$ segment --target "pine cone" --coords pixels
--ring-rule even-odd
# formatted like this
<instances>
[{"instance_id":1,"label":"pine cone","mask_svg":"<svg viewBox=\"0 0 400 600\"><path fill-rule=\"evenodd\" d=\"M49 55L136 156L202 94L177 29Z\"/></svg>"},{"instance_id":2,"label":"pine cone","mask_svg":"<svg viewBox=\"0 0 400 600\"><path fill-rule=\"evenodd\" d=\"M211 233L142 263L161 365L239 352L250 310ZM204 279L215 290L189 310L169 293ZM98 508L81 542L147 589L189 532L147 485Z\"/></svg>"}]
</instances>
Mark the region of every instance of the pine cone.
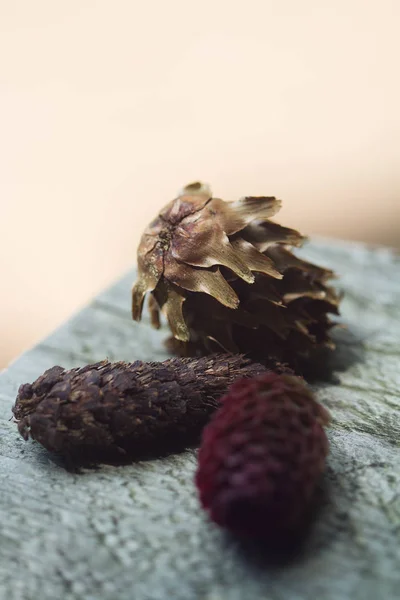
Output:
<instances>
[{"instance_id":1,"label":"pine cone","mask_svg":"<svg viewBox=\"0 0 400 600\"><path fill-rule=\"evenodd\" d=\"M49 450L59 452L74 460L89 458L95 462L107 456L119 455L122 450L128 457L137 457L144 454L159 455L172 450L181 450L196 443L204 426L219 405L219 399L237 378L250 377L266 371L266 367L238 355L216 355L197 359L170 359L161 363L152 362L112 363L106 361L67 371L58 366L49 369L33 383L20 385L13 412L20 433L26 439L33 438ZM274 368L287 372L284 366L272 364Z\"/></svg>"},{"instance_id":2,"label":"pine cone","mask_svg":"<svg viewBox=\"0 0 400 600\"><path fill-rule=\"evenodd\" d=\"M322 426L329 422L329 415L299 378L270 372L246 380L238 381L232 385L226 396L221 399L221 406L203 432L201 448L199 452L196 482L203 508L207 510L214 522L234 532L270 538L283 534L297 533L302 527L319 478L324 468L328 447L326 435Z\"/></svg>"},{"instance_id":3,"label":"pine cone","mask_svg":"<svg viewBox=\"0 0 400 600\"><path fill-rule=\"evenodd\" d=\"M140 321L145 295L150 292L149 305L153 326L160 327L160 309L165 313L173 336L169 346L174 352L183 356L200 355L217 351L242 352L259 361L272 357L296 367L299 358L307 358L315 348L334 347L327 333L332 326L327 313L338 313L339 298L326 283L333 275L332 271L314 265L295 257L289 250L289 246L300 246L304 239L297 231L283 227L269 220L280 210L281 202L273 197L246 197L232 203L212 197L208 187L200 183L187 185L178 197L166 206L144 232L138 250L138 279L132 290L132 313L135 320Z\"/></svg>"}]
</instances>

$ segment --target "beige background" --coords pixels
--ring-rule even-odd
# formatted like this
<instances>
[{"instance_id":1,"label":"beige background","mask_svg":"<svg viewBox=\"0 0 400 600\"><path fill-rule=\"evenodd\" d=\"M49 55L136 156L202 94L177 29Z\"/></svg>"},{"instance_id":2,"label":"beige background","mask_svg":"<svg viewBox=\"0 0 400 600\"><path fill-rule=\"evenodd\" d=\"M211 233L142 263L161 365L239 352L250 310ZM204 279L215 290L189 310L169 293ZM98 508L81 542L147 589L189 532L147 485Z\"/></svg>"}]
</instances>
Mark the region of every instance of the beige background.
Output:
<instances>
[{"instance_id":1,"label":"beige background","mask_svg":"<svg viewBox=\"0 0 400 600\"><path fill-rule=\"evenodd\" d=\"M245 194L274 194L285 199L280 221L311 233L400 245L400 123L399 40L400 2L396 0L246 0L158 1L112 0L0 0L0 269L1 273L0 366L38 339L134 262L136 245L142 227L182 184L201 177L211 183L216 194L230 199Z\"/></svg>"}]
</instances>

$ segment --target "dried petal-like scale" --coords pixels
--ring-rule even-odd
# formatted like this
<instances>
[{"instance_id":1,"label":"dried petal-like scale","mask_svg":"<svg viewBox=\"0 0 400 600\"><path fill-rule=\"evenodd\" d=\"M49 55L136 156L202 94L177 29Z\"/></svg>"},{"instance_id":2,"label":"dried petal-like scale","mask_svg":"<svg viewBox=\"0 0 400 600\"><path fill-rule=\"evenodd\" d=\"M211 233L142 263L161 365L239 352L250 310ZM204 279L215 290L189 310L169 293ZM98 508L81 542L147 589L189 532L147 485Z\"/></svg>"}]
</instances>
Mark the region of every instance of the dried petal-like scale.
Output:
<instances>
[{"instance_id":1,"label":"dried petal-like scale","mask_svg":"<svg viewBox=\"0 0 400 600\"><path fill-rule=\"evenodd\" d=\"M171 359L161 363L147 363L139 361L132 363L111 363L107 361L67 371L57 366L47 371L32 384L25 384L20 387L13 411L20 433L25 439L32 438L49 450L58 452L74 459L89 457L94 461L106 456L123 452L132 457L148 454L163 454L169 449L180 450L197 442L202 429L218 405L219 398L238 377L250 377L266 371L266 367L238 355L220 355L195 359ZM271 363L271 367L287 371L282 365Z\"/></svg>"},{"instance_id":2,"label":"dried petal-like scale","mask_svg":"<svg viewBox=\"0 0 400 600\"><path fill-rule=\"evenodd\" d=\"M290 247L302 245L304 237L296 231L268 220L279 211L281 202L273 197L246 197L232 203L212 197L210 189L200 182L185 187L179 196L165 207L144 233L138 249L138 278L132 293L132 313L134 319L140 320L145 294L151 293L151 318L154 325L159 326L158 309L166 315L173 337L169 342L170 349L182 356L202 355L217 351L242 352L262 363L270 357L289 363L296 368L318 348L333 346L328 334L332 324L328 315L338 313L339 297L326 282L335 275L331 271L299 259L290 251Z\"/></svg>"}]
</instances>

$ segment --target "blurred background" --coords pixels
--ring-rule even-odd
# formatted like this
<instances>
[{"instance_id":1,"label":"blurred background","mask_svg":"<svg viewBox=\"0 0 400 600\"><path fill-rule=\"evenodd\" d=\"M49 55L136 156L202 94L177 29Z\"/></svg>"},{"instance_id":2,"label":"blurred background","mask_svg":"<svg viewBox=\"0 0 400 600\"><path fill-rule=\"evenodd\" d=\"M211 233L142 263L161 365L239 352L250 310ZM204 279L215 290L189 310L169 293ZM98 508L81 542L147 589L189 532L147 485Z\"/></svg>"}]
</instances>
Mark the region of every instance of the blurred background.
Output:
<instances>
[{"instance_id":1,"label":"blurred background","mask_svg":"<svg viewBox=\"0 0 400 600\"><path fill-rule=\"evenodd\" d=\"M133 264L141 229L182 185L198 178L210 182L216 195L230 200L242 195L276 195L285 201L278 221L307 233L400 246L400 123L399 36L400 2L396 0L247 0L157 1L117 0L0 0L0 367L42 337Z\"/></svg>"}]
</instances>

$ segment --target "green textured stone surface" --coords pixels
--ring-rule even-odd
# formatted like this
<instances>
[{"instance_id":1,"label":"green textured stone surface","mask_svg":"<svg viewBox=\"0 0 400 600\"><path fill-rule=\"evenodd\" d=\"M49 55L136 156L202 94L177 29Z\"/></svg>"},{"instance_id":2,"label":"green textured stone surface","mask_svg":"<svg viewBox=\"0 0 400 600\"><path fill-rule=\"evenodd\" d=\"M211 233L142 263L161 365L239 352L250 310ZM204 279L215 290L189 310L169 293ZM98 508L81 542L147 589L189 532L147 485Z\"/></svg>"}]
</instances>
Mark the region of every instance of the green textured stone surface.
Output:
<instances>
[{"instance_id":1,"label":"green textured stone surface","mask_svg":"<svg viewBox=\"0 0 400 600\"><path fill-rule=\"evenodd\" d=\"M166 331L154 332L146 320L139 326L130 320L130 290L133 272L98 297L94 302L0 375L0 597L9 600L29 599L54 600L286 600L399 599L400 595L400 261L388 248L370 249L358 244L313 241L300 254L335 270L340 276L336 285L345 292L341 319L348 327L335 333L339 348L334 360L335 370L332 380L314 385L319 399L330 409L334 421L329 433L331 449L324 485L326 492L318 518L298 555L286 564L274 564L254 548L245 550L240 544L209 523L199 507L192 479L197 459L193 450L163 459L122 466L105 465L79 474L69 473L58 460L35 443L22 441L10 416L19 383L30 382L54 363L69 368L108 357L112 360L166 359L162 344Z\"/></svg>"}]
</instances>

